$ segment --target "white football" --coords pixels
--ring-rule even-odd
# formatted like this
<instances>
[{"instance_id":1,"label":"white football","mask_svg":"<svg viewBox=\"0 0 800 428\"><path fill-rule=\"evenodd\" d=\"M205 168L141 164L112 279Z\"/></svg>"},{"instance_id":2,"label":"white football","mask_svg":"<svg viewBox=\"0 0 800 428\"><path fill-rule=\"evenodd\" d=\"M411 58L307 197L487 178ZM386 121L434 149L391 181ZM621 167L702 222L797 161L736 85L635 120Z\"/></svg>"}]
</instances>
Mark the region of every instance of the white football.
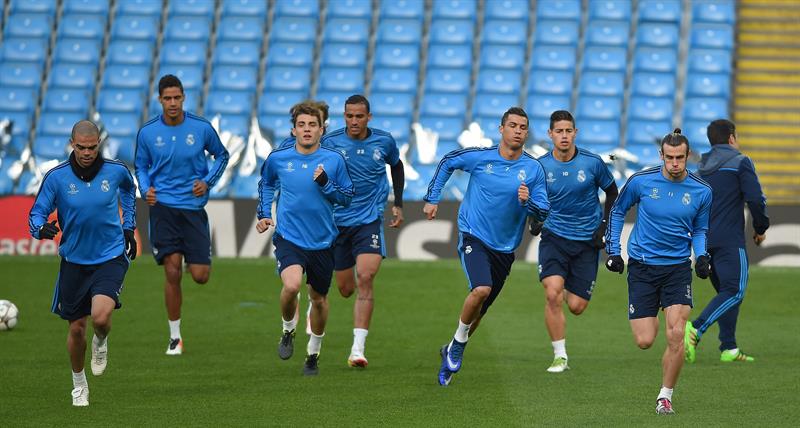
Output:
<instances>
[{"instance_id":1,"label":"white football","mask_svg":"<svg viewBox=\"0 0 800 428\"><path fill-rule=\"evenodd\" d=\"M16 325L19 311L17 307L11 302L7 300L0 300L0 331L3 331L13 329Z\"/></svg>"}]
</instances>

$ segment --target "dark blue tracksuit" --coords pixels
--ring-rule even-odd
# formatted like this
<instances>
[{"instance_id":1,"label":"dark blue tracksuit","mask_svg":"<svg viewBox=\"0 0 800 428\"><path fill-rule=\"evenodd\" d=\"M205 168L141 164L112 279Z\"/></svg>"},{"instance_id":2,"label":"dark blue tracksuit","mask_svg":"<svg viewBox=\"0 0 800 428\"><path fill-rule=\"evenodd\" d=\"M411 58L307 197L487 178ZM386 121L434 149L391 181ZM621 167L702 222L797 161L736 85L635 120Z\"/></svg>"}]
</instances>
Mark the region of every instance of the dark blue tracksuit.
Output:
<instances>
[{"instance_id":1,"label":"dark blue tracksuit","mask_svg":"<svg viewBox=\"0 0 800 428\"><path fill-rule=\"evenodd\" d=\"M764 234L769 226L769 219L766 212L766 199L762 192L752 161L733 147L727 144L712 145L711 151L703 154L699 164L698 173L712 187L713 197L709 226L707 247L710 255L712 268L711 281L718 294L712 299L692 325L698 330L698 339L716 321L719 325L720 351L737 348L735 332L739 308L746 289L748 277L748 260L745 248L744 224L744 206L746 202L752 216L754 229L757 234Z\"/></svg>"}]
</instances>

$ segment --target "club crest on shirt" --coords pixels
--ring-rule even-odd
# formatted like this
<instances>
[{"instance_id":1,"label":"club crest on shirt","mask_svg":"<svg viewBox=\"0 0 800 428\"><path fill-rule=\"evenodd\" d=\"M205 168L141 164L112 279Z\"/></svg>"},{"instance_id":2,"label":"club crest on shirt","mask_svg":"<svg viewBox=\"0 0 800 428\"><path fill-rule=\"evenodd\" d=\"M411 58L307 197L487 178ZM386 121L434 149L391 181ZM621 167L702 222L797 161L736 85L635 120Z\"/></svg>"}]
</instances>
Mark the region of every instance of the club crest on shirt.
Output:
<instances>
[{"instance_id":1,"label":"club crest on shirt","mask_svg":"<svg viewBox=\"0 0 800 428\"><path fill-rule=\"evenodd\" d=\"M185 143L190 146L194 145L195 144L195 140L193 134L189 133L186 137Z\"/></svg>"},{"instance_id":2,"label":"club crest on shirt","mask_svg":"<svg viewBox=\"0 0 800 428\"><path fill-rule=\"evenodd\" d=\"M289 172L293 172L294 170L293 161L292 163L291 161L287 163L286 171Z\"/></svg>"},{"instance_id":3,"label":"club crest on shirt","mask_svg":"<svg viewBox=\"0 0 800 428\"><path fill-rule=\"evenodd\" d=\"M578 182L583 182L586 180L586 176L584 170L579 170L577 174L577 178Z\"/></svg>"},{"instance_id":4,"label":"club crest on shirt","mask_svg":"<svg viewBox=\"0 0 800 428\"><path fill-rule=\"evenodd\" d=\"M72 183L69 184L69 189L68 194L73 195L77 194L78 192L78 190L76 184Z\"/></svg>"},{"instance_id":5,"label":"club crest on shirt","mask_svg":"<svg viewBox=\"0 0 800 428\"><path fill-rule=\"evenodd\" d=\"M648 196L652 199L658 199L660 198L659 193L659 189L657 188L653 188L651 194Z\"/></svg>"},{"instance_id":6,"label":"club crest on shirt","mask_svg":"<svg viewBox=\"0 0 800 428\"><path fill-rule=\"evenodd\" d=\"M101 189L103 192L107 192L110 190L110 186L108 180L102 180L101 185Z\"/></svg>"},{"instance_id":7,"label":"club crest on shirt","mask_svg":"<svg viewBox=\"0 0 800 428\"><path fill-rule=\"evenodd\" d=\"M683 194L682 203L685 205L689 205L691 202L691 198L689 193L688 192Z\"/></svg>"},{"instance_id":8,"label":"club crest on shirt","mask_svg":"<svg viewBox=\"0 0 800 428\"><path fill-rule=\"evenodd\" d=\"M161 147L165 145L165 144L162 137L161 136L157 136L156 139L156 141L154 145L157 147Z\"/></svg>"},{"instance_id":9,"label":"club crest on shirt","mask_svg":"<svg viewBox=\"0 0 800 428\"><path fill-rule=\"evenodd\" d=\"M519 170L517 177L519 181L524 182L526 179L526 173L524 169L520 169L522 170Z\"/></svg>"},{"instance_id":10,"label":"club crest on shirt","mask_svg":"<svg viewBox=\"0 0 800 428\"><path fill-rule=\"evenodd\" d=\"M383 156L380 150L376 148L373 152L373 160L378 161L380 161L381 160Z\"/></svg>"}]
</instances>

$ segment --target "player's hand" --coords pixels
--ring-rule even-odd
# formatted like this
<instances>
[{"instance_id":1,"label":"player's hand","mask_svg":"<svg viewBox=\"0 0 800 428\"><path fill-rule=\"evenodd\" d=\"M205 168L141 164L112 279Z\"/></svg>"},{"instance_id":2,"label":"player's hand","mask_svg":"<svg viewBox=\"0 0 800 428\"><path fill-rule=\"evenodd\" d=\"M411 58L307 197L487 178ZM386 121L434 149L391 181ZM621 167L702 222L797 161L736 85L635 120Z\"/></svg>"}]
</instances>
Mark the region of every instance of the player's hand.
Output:
<instances>
[{"instance_id":1,"label":"player's hand","mask_svg":"<svg viewBox=\"0 0 800 428\"><path fill-rule=\"evenodd\" d=\"M53 239L60 230L56 225L58 221L54 220L51 223L46 223L40 227L39 234L40 239Z\"/></svg>"},{"instance_id":2,"label":"player's hand","mask_svg":"<svg viewBox=\"0 0 800 428\"><path fill-rule=\"evenodd\" d=\"M207 193L208 189L208 184L205 182L201 180L195 180L192 191L194 196L197 197L201 197L203 196Z\"/></svg>"},{"instance_id":3,"label":"player's hand","mask_svg":"<svg viewBox=\"0 0 800 428\"><path fill-rule=\"evenodd\" d=\"M532 236L537 236L542 232L543 226L544 223L532 219L529 224L529 231Z\"/></svg>"},{"instance_id":4,"label":"player's hand","mask_svg":"<svg viewBox=\"0 0 800 428\"><path fill-rule=\"evenodd\" d=\"M273 224L273 223L272 219L268 218L264 218L259 220L256 225L256 228L259 233L263 233L267 231Z\"/></svg>"},{"instance_id":5,"label":"player's hand","mask_svg":"<svg viewBox=\"0 0 800 428\"><path fill-rule=\"evenodd\" d=\"M315 170L313 176L313 180L320 186L325 186L328 181L328 176L324 169L322 164L319 164Z\"/></svg>"},{"instance_id":6,"label":"player's hand","mask_svg":"<svg viewBox=\"0 0 800 428\"><path fill-rule=\"evenodd\" d=\"M429 203L426 203L423 208L423 212L426 216L428 220L434 220L438 211L438 205Z\"/></svg>"},{"instance_id":7,"label":"player's hand","mask_svg":"<svg viewBox=\"0 0 800 428\"><path fill-rule=\"evenodd\" d=\"M593 245L598 249L602 249L604 246L604 236L606 232L606 220L602 220L600 224L593 234L592 239Z\"/></svg>"},{"instance_id":8,"label":"player's hand","mask_svg":"<svg viewBox=\"0 0 800 428\"><path fill-rule=\"evenodd\" d=\"M760 234L754 233L753 239L755 244L758 246L760 246L763 241L765 240L766 236L765 234Z\"/></svg>"},{"instance_id":9,"label":"player's hand","mask_svg":"<svg viewBox=\"0 0 800 428\"><path fill-rule=\"evenodd\" d=\"M704 279L708 278L711 272L710 257L707 255L702 255L697 258L695 265L695 272L698 278Z\"/></svg>"},{"instance_id":10,"label":"player's hand","mask_svg":"<svg viewBox=\"0 0 800 428\"><path fill-rule=\"evenodd\" d=\"M154 188L155 187L150 187L147 192L145 196L146 201L148 205L153 206L155 205L157 201L156 196L156 192Z\"/></svg>"},{"instance_id":11,"label":"player's hand","mask_svg":"<svg viewBox=\"0 0 800 428\"><path fill-rule=\"evenodd\" d=\"M393 228L397 228L403 223L404 219L402 207L394 206L392 208L393 219L390 222L389 226Z\"/></svg>"},{"instance_id":12,"label":"player's hand","mask_svg":"<svg viewBox=\"0 0 800 428\"><path fill-rule=\"evenodd\" d=\"M528 200L530 195L528 187L523 183L521 183L518 189L518 198L521 204L524 205L526 204Z\"/></svg>"},{"instance_id":13,"label":"player's hand","mask_svg":"<svg viewBox=\"0 0 800 428\"><path fill-rule=\"evenodd\" d=\"M624 274L625 265L624 261L620 255L612 255L614 256L609 256L606 262L606 266L608 270L612 272L616 272L620 274Z\"/></svg>"},{"instance_id":14,"label":"player's hand","mask_svg":"<svg viewBox=\"0 0 800 428\"><path fill-rule=\"evenodd\" d=\"M133 230L124 229L123 231L125 240L125 251L127 255L130 260L134 260L137 255L137 243L135 239L135 234Z\"/></svg>"}]
</instances>

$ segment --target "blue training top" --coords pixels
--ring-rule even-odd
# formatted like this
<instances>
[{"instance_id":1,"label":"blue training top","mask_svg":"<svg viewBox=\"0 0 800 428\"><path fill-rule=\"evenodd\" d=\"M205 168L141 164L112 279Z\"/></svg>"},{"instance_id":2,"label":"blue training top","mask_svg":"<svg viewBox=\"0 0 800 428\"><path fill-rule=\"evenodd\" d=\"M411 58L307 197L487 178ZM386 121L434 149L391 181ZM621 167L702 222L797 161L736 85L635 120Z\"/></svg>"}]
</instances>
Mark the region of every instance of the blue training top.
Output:
<instances>
[{"instance_id":1,"label":"blue training top","mask_svg":"<svg viewBox=\"0 0 800 428\"><path fill-rule=\"evenodd\" d=\"M551 152L538 159L544 168L547 176L547 189L551 210L543 227L557 235L568 239L582 241L591 240L594 232L600 224L603 215L598 195L598 189L605 189L615 182L608 168L599 156L589 151L576 147L576 154L570 161L562 162L555 158Z\"/></svg>"},{"instance_id":2,"label":"blue training top","mask_svg":"<svg viewBox=\"0 0 800 428\"><path fill-rule=\"evenodd\" d=\"M275 191L280 190L280 198L277 204L276 233L301 248L308 250L318 250L332 247L338 233L333 214L334 204L348 206L353 196L353 185L342 155L332 150L322 147L310 154L301 154L293 147L272 151L262 166L259 184L259 202L257 210L257 219L272 218L271 209ZM313 179L313 174L318 165L322 165L328 177L328 182L323 186L319 186Z\"/></svg>"},{"instance_id":3,"label":"blue training top","mask_svg":"<svg viewBox=\"0 0 800 428\"><path fill-rule=\"evenodd\" d=\"M222 175L228 162L229 155L210 123L201 117L185 111L184 122L175 126L169 126L163 120L163 114L152 119L142 126L137 136L135 167L140 192L143 198L150 187L155 187L157 202L170 207L197 210L205 206L211 189ZM195 197L192 191L195 180L205 181L209 189L203 197ZM209 170L205 152L212 154L215 159L213 167Z\"/></svg>"},{"instance_id":4,"label":"blue training top","mask_svg":"<svg viewBox=\"0 0 800 428\"><path fill-rule=\"evenodd\" d=\"M548 201L544 170L538 161L525 152L516 160L507 160L500 155L498 146L487 148L470 148L449 152L440 162L429 186L424 200L432 204L439 204L442 189L454 170L459 169L471 174L465 196L459 209L458 222L459 230L475 236L495 251L508 253L514 251L521 242L527 216L532 216L538 221L545 221L551 206ZM528 187L530 195L526 204L521 204L518 198L518 188L523 182Z\"/></svg>"},{"instance_id":5,"label":"blue training top","mask_svg":"<svg viewBox=\"0 0 800 428\"><path fill-rule=\"evenodd\" d=\"M135 219L135 187L133 178L124 163L113 160L104 159L104 163L95 177L89 183L82 180L73 172L68 160L51 169L44 177L29 216L29 227L31 235L40 240L39 231L53 211L57 210L58 225L62 231L59 253L62 258L71 263L90 265L102 263L122 255L125 247L123 229L134 230L136 226ZM123 221L120 225L120 205L122 209Z\"/></svg>"},{"instance_id":6,"label":"blue training top","mask_svg":"<svg viewBox=\"0 0 800 428\"><path fill-rule=\"evenodd\" d=\"M609 225L606 234L606 250L609 255L621 255L620 241L625 215L632 206L638 204L636 220L628 242L628 258L650 265L667 265L676 264L689 260L692 246L697 256L707 254L706 243L706 236L712 199L711 187L697 176L689 172L681 182L674 182L664 177L660 166L643 170L631 176L623 187L610 213Z\"/></svg>"}]
</instances>

